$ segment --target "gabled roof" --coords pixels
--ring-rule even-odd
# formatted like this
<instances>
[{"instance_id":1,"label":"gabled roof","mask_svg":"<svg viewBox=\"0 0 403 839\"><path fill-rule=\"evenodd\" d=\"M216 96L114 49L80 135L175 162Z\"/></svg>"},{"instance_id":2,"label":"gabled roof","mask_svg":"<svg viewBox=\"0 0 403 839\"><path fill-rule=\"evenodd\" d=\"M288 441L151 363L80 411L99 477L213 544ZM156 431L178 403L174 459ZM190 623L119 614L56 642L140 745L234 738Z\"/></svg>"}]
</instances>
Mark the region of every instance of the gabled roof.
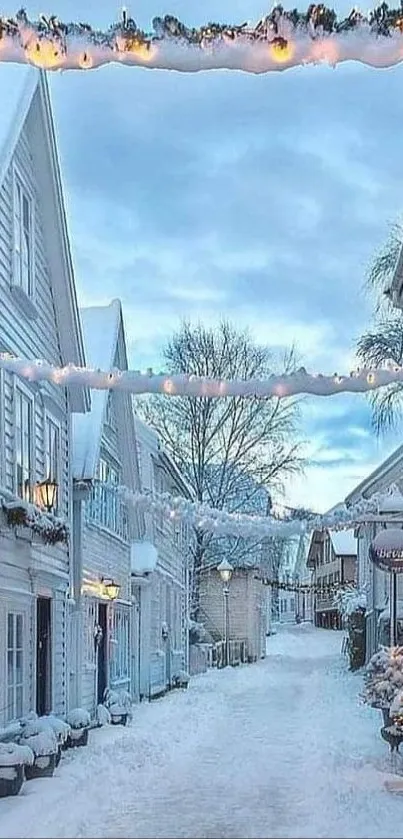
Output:
<instances>
[{"instance_id":1,"label":"gabled roof","mask_svg":"<svg viewBox=\"0 0 403 839\"><path fill-rule=\"evenodd\" d=\"M85 346L87 365L93 368L108 371L113 368L116 354L119 331L122 319L121 305L119 300L115 299L107 306L99 306L80 309ZM73 477L77 479L91 479L95 477L98 461L104 420L109 391L105 390L92 391L91 398L91 411L85 415L79 415L73 416Z\"/></svg>"},{"instance_id":2,"label":"gabled roof","mask_svg":"<svg viewBox=\"0 0 403 839\"><path fill-rule=\"evenodd\" d=\"M40 120L41 143L33 142L32 147L39 190L46 198L41 208L43 219L46 250L51 274L62 359L64 363L71 363L81 366L85 365L85 361L66 218L59 162L48 85L45 72L23 65L1 62L0 71L0 188L7 173L20 135L31 108L38 104ZM89 409L89 391L83 388L71 388L70 395L73 411L83 412Z\"/></svg>"},{"instance_id":3,"label":"gabled roof","mask_svg":"<svg viewBox=\"0 0 403 839\"><path fill-rule=\"evenodd\" d=\"M345 502L347 505L353 503L362 497L369 498L372 494L389 486L390 484L403 479L403 445L401 445L359 484L346 497Z\"/></svg>"}]
</instances>

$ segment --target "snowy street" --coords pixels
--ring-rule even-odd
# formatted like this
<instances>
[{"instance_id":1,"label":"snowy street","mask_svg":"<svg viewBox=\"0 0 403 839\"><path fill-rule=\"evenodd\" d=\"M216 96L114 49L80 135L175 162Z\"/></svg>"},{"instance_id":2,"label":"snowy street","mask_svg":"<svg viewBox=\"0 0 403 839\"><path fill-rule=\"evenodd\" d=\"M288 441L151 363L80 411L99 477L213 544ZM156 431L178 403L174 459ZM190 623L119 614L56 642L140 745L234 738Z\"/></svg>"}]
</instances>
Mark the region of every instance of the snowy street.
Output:
<instances>
[{"instance_id":1,"label":"snowy street","mask_svg":"<svg viewBox=\"0 0 403 839\"><path fill-rule=\"evenodd\" d=\"M67 752L53 778L27 781L19 798L0 800L0 837L253 837L403 837L403 798L384 791L383 783L389 775L388 749L379 736L381 713L359 705L357 696L362 684L361 674L349 674L339 652L343 634L302 625L283 629L267 640L268 658L256 664L194 677L187 692L175 691L163 699L136 708L130 729L109 728L91 732L89 748Z\"/></svg>"}]
</instances>

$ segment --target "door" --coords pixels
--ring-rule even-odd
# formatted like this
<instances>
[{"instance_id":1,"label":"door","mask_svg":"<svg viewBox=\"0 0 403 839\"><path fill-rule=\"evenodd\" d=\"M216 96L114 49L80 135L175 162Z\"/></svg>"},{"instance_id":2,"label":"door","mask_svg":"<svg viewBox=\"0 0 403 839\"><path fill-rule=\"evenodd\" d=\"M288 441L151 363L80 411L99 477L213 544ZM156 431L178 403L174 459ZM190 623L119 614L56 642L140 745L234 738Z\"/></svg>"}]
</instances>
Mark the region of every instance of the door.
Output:
<instances>
[{"instance_id":1,"label":"door","mask_svg":"<svg viewBox=\"0 0 403 839\"><path fill-rule=\"evenodd\" d=\"M107 604L103 603L99 603L98 610L98 622L102 632L101 638L97 648L97 700L98 704L102 703L104 698L104 693L107 686L108 648L108 625Z\"/></svg>"},{"instance_id":2,"label":"door","mask_svg":"<svg viewBox=\"0 0 403 839\"><path fill-rule=\"evenodd\" d=\"M36 653L36 710L39 716L50 713L52 705L52 697L51 680L52 676L51 657L52 640L51 635L51 598L38 597L37 602L37 630Z\"/></svg>"}]
</instances>

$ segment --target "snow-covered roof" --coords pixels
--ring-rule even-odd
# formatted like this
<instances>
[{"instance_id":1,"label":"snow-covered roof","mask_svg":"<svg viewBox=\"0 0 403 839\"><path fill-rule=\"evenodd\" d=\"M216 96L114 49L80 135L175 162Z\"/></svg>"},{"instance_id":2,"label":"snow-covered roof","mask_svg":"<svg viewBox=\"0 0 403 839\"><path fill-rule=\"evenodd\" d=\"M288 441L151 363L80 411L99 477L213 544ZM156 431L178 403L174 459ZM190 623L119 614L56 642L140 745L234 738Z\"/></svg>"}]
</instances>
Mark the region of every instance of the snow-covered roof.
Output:
<instances>
[{"instance_id":1,"label":"snow-covered roof","mask_svg":"<svg viewBox=\"0 0 403 839\"><path fill-rule=\"evenodd\" d=\"M9 62L2 62L0 68L0 185L3 180L10 164L12 155L35 92L39 84L40 73L35 67Z\"/></svg>"},{"instance_id":2,"label":"snow-covered roof","mask_svg":"<svg viewBox=\"0 0 403 839\"><path fill-rule=\"evenodd\" d=\"M99 306L80 309L87 366L97 369L109 370L113 368L117 345L121 315L121 305L119 300L115 299L108 306ZM73 415L73 477L77 479L89 479L94 477L98 460L105 410L109 392L105 390L92 391L91 398L91 410L86 415Z\"/></svg>"},{"instance_id":3,"label":"snow-covered roof","mask_svg":"<svg viewBox=\"0 0 403 839\"><path fill-rule=\"evenodd\" d=\"M330 531L330 536L333 546L336 556L355 556L357 553L357 541L354 535L354 530Z\"/></svg>"}]
</instances>

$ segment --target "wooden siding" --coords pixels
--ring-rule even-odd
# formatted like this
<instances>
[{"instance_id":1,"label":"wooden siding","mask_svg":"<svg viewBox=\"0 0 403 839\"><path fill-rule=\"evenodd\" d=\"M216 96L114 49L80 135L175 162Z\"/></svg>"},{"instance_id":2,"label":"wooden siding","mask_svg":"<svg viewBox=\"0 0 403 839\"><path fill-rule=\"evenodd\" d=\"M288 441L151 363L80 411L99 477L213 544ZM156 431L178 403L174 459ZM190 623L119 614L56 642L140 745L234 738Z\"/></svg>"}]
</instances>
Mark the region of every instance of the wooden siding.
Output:
<instances>
[{"instance_id":1,"label":"wooden siding","mask_svg":"<svg viewBox=\"0 0 403 839\"><path fill-rule=\"evenodd\" d=\"M36 96L15 150L10 167L0 188L0 349L27 358L43 358L57 366L67 360L62 357L52 284L46 249L43 221L43 201L50 200L39 186L38 171L34 163L36 143L40 142L41 117ZM67 593L69 585L69 548L64 545L47 546L29 531L20 530L18 536L1 521L5 531L0 537L0 719L6 719L5 703L6 677L3 671L6 658L6 635L4 631L7 610L24 610L24 713L36 707L36 597L45 592L51 599L52 643L52 709L57 713L65 713L67 706ZM33 400L32 483L45 478L45 415L51 415L60 427L60 450L59 514L70 521L70 401L65 389L49 383L37 384L20 381ZM18 301L12 288L13 252L13 186L14 168L32 198L33 204L34 266L34 302L36 318L32 318ZM2 435L0 466L0 485L13 493L15 468L14 395L18 378L5 371L0 377L0 428Z\"/></svg>"},{"instance_id":2,"label":"wooden siding","mask_svg":"<svg viewBox=\"0 0 403 839\"><path fill-rule=\"evenodd\" d=\"M229 585L229 605L230 639L235 640L247 640L248 657L257 658L264 654L267 615L266 606L266 589L252 570L235 570ZM200 585L200 592L201 620L205 625L206 630L214 640L224 639L225 635L223 585L216 571L202 573Z\"/></svg>"}]
</instances>

